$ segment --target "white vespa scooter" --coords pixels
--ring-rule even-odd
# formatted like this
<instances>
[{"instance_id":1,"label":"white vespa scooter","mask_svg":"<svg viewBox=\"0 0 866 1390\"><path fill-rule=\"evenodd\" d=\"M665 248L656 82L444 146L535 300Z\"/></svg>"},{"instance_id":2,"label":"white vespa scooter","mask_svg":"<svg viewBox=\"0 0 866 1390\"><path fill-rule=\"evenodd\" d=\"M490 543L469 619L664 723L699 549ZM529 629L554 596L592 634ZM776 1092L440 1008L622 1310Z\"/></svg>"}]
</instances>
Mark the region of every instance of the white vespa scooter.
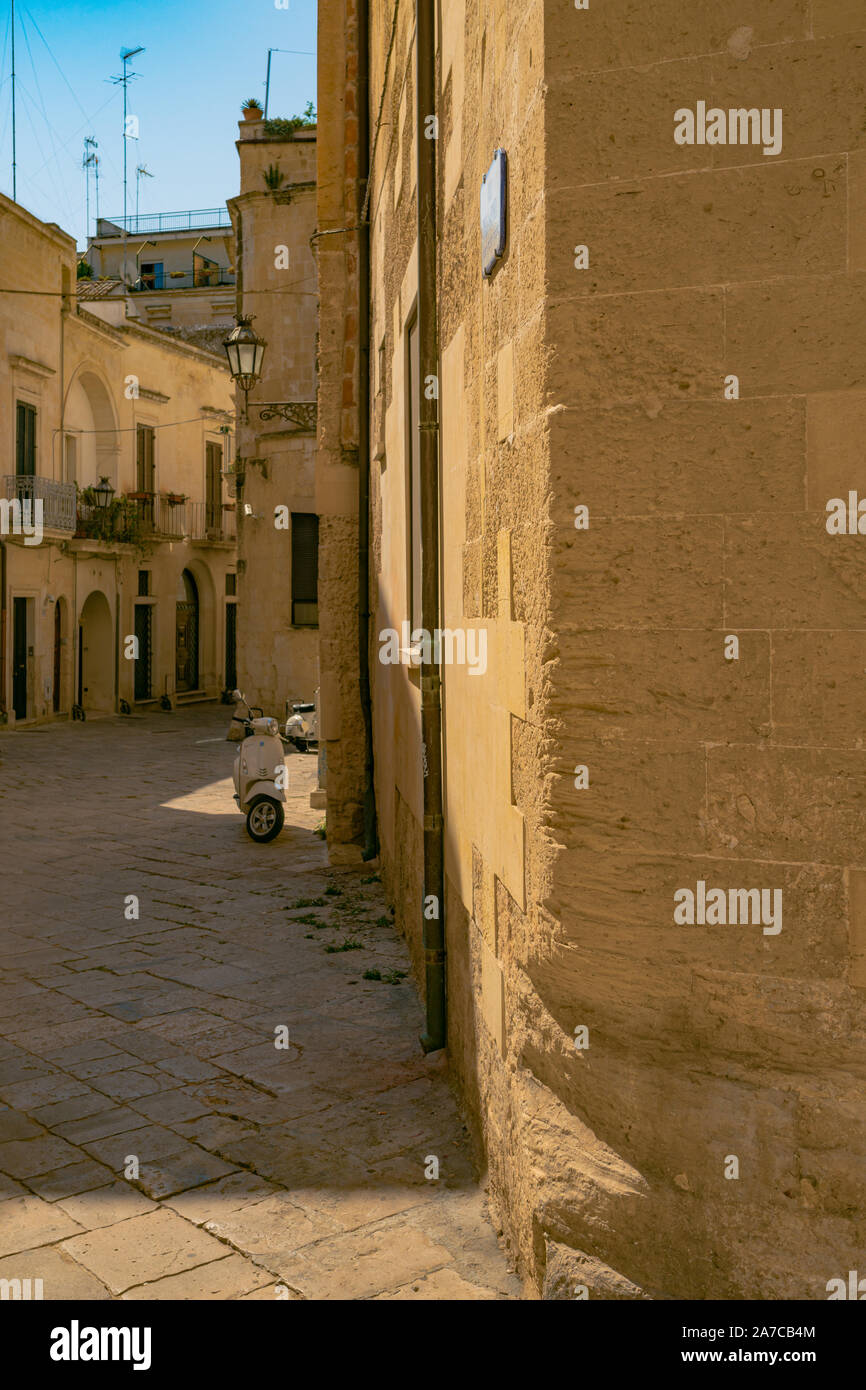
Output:
<instances>
[{"instance_id":1,"label":"white vespa scooter","mask_svg":"<svg viewBox=\"0 0 866 1390\"><path fill-rule=\"evenodd\" d=\"M249 706L240 691L234 691L236 707L231 719L242 724L243 734L234 763L233 778L235 789L234 797L239 809L246 817L246 829L251 838L258 843L266 843L276 838L284 824L286 769L277 719L264 717L261 708ZM238 705L245 707L246 713L238 713Z\"/></svg>"},{"instance_id":2,"label":"white vespa scooter","mask_svg":"<svg viewBox=\"0 0 866 1390\"><path fill-rule=\"evenodd\" d=\"M288 715L289 701L286 702L286 712L287 716L284 732L284 742L290 743L299 751L307 753L318 746L318 714L317 699L312 702L291 702L292 715Z\"/></svg>"}]
</instances>

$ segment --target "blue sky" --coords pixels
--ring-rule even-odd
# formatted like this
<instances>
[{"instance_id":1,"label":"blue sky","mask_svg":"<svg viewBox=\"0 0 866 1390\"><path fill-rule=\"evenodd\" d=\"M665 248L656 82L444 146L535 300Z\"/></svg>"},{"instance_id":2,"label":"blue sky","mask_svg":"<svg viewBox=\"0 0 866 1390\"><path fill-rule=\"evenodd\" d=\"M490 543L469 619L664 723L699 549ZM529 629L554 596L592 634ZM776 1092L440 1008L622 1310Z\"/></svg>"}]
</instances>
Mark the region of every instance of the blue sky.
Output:
<instances>
[{"instance_id":1,"label":"blue sky","mask_svg":"<svg viewBox=\"0 0 866 1390\"><path fill-rule=\"evenodd\" d=\"M217 207L238 190L238 161L234 144L242 100L255 95L263 103L268 48L316 51L316 0L288 0L289 9L276 9L275 0L124 0L113 3L83 0L16 0L16 34L18 202L43 220L56 222L85 244L84 136L96 137L100 162L100 215L109 216L123 212L122 91L107 80L122 73L119 50L144 45L145 49L129 66L140 75L129 85L128 110L139 118L140 139L128 141L129 212L135 212L136 166L145 164L153 177L140 179L141 213ZM269 116L287 116L302 112L307 102L315 99L316 58L276 51L272 58ZM9 0L0 0L0 191L12 196L12 163ZM91 182L91 218L95 210Z\"/></svg>"}]
</instances>

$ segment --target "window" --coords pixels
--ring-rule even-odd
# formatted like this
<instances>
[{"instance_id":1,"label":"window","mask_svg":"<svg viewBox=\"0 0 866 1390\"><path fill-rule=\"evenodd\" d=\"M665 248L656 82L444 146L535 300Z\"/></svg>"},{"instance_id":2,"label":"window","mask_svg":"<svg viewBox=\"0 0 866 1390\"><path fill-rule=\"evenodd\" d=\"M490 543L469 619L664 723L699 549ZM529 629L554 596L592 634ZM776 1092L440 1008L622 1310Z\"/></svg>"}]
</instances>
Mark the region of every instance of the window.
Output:
<instances>
[{"instance_id":1,"label":"window","mask_svg":"<svg viewBox=\"0 0 866 1390\"><path fill-rule=\"evenodd\" d=\"M140 289L160 290L164 289L164 263L142 263L140 273Z\"/></svg>"},{"instance_id":2,"label":"window","mask_svg":"<svg viewBox=\"0 0 866 1390\"><path fill-rule=\"evenodd\" d=\"M154 448L155 432L152 427L139 424L137 428L136 479L136 492L140 494L139 505L142 521L146 527L152 528L154 523L154 507L155 475Z\"/></svg>"},{"instance_id":3,"label":"window","mask_svg":"<svg viewBox=\"0 0 866 1390\"><path fill-rule=\"evenodd\" d=\"M409 434L406 446L407 544L407 606L411 632L422 627L421 577L421 490L420 411L420 368L418 326L417 316L409 327L406 377L407 389L406 416Z\"/></svg>"},{"instance_id":4,"label":"window","mask_svg":"<svg viewBox=\"0 0 866 1390\"><path fill-rule=\"evenodd\" d=\"M27 476L36 476L36 429L37 413L35 407L19 400L16 404L16 474Z\"/></svg>"},{"instance_id":5,"label":"window","mask_svg":"<svg viewBox=\"0 0 866 1390\"><path fill-rule=\"evenodd\" d=\"M75 436L66 435L64 439L64 481L68 483L76 483L77 473L77 440Z\"/></svg>"},{"instance_id":6,"label":"window","mask_svg":"<svg viewBox=\"0 0 866 1390\"><path fill-rule=\"evenodd\" d=\"M319 520L317 514L293 513L291 517L292 575L292 625L318 626L318 532Z\"/></svg>"},{"instance_id":7,"label":"window","mask_svg":"<svg viewBox=\"0 0 866 1390\"><path fill-rule=\"evenodd\" d=\"M150 571L146 570L138 570L138 596L142 597L146 597L150 595Z\"/></svg>"},{"instance_id":8,"label":"window","mask_svg":"<svg viewBox=\"0 0 866 1390\"><path fill-rule=\"evenodd\" d=\"M225 577L225 592L227 596L235 596L237 593L237 577L236 573L227 573Z\"/></svg>"},{"instance_id":9,"label":"window","mask_svg":"<svg viewBox=\"0 0 866 1390\"><path fill-rule=\"evenodd\" d=\"M151 427L139 424L137 428L137 467L136 490L141 493L153 494L155 481L154 443L155 437L155 430Z\"/></svg>"},{"instance_id":10,"label":"window","mask_svg":"<svg viewBox=\"0 0 866 1390\"><path fill-rule=\"evenodd\" d=\"M209 531L222 529L222 482L221 473L223 457L222 444L209 442L206 445L206 527Z\"/></svg>"}]
</instances>

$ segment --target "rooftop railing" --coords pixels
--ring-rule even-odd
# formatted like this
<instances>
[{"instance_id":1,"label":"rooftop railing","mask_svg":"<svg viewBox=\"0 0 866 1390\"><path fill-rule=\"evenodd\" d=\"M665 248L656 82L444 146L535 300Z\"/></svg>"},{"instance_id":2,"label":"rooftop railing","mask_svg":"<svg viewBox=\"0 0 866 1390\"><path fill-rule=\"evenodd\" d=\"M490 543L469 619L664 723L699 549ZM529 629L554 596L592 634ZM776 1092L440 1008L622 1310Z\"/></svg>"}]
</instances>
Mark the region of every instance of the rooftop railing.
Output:
<instances>
[{"instance_id":1,"label":"rooftop railing","mask_svg":"<svg viewBox=\"0 0 866 1390\"><path fill-rule=\"evenodd\" d=\"M231 221L227 208L223 206L209 209L148 214L137 214L98 219L96 239L122 235L125 224L127 235L137 235L142 233L187 231L213 227L230 228Z\"/></svg>"}]
</instances>

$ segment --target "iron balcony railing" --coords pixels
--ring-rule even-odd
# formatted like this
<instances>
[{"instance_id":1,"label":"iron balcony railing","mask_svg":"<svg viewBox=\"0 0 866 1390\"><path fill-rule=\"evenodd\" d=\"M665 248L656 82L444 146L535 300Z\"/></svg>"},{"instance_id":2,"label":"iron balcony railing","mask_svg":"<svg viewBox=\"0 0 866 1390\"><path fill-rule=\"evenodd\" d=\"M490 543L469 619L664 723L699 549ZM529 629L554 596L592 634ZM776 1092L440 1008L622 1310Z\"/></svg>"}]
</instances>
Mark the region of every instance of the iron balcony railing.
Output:
<instances>
[{"instance_id":1,"label":"iron balcony railing","mask_svg":"<svg viewBox=\"0 0 866 1390\"><path fill-rule=\"evenodd\" d=\"M236 525L234 504L215 505L204 502L192 502L178 495L175 501L169 495L137 493L114 500L108 510L78 500L77 535L84 538L124 542L147 540L184 540L229 542L236 540Z\"/></svg>"},{"instance_id":2,"label":"iron balcony railing","mask_svg":"<svg viewBox=\"0 0 866 1390\"><path fill-rule=\"evenodd\" d=\"M64 483L33 475L5 475L3 479L3 496L12 506L3 509L3 516L9 515L11 533L16 534L22 520L28 526L37 518L37 510L34 505L39 500L42 505L42 528L73 533L76 526L76 489L74 484Z\"/></svg>"},{"instance_id":3,"label":"iron balcony railing","mask_svg":"<svg viewBox=\"0 0 866 1390\"><path fill-rule=\"evenodd\" d=\"M186 503L189 537L194 540L231 541L236 540L236 515L233 504L224 504L216 505L205 502Z\"/></svg>"},{"instance_id":4,"label":"iron balcony railing","mask_svg":"<svg viewBox=\"0 0 866 1390\"><path fill-rule=\"evenodd\" d=\"M157 272L142 272L131 286L133 292L161 291L177 289L200 288L211 288L223 285L232 286L236 284L235 272L225 267L211 267L192 271L177 271L165 270Z\"/></svg>"},{"instance_id":5,"label":"iron balcony railing","mask_svg":"<svg viewBox=\"0 0 866 1390\"><path fill-rule=\"evenodd\" d=\"M125 224L128 235L137 235L143 233L194 230L213 227L227 228L231 226L231 221L227 208L223 206L209 209L151 214L137 214L99 219L97 223L97 239L122 235Z\"/></svg>"}]
</instances>

